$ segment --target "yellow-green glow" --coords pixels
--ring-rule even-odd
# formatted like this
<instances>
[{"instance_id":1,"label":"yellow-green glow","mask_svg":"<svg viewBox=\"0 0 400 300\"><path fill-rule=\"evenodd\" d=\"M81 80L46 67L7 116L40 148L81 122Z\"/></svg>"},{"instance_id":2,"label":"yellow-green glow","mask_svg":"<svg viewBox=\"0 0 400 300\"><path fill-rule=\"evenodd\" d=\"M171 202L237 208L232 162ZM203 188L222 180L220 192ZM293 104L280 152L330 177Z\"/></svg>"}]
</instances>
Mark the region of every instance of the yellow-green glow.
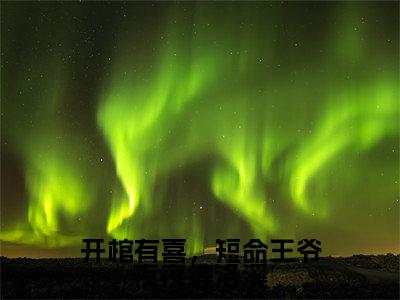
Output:
<instances>
[{"instance_id":1,"label":"yellow-green glow","mask_svg":"<svg viewBox=\"0 0 400 300\"><path fill-rule=\"evenodd\" d=\"M371 234L370 247L382 235L387 248L393 248L398 226L399 172L398 142L399 132L398 30L391 28L390 22L399 18L388 8L356 3L308 6L289 3L227 3L219 2L141 4L133 2L124 4L71 4L59 11L40 3L32 5L32 10L10 4L4 5L9 16L4 22L4 49L2 59L2 158L4 178L1 241L47 247L76 246L87 237L140 239L187 238L187 255L200 254L204 248L214 246L216 238L285 238L303 238L313 234L325 243L332 254L342 254L333 233L339 230L350 243L358 233L358 223L363 222Z\"/></svg>"},{"instance_id":2,"label":"yellow-green glow","mask_svg":"<svg viewBox=\"0 0 400 300\"><path fill-rule=\"evenodd\" d=\"M290 184L293 199L300 208L308 211L312 210L306 193L308 181L313 180L319 170L331 159L339 155L344 151L364 151L376 143L383 137L390 134L395 134L399 131L398 123L399 99L398 90L394 88L395 82L387 84L390 80L381 83L377 83L362 90L348 91L330 100L325 116L322 120L318 130L300 150L288 167L288 171L291 175ZM318 210L320 216L326 215L324 204L316 199L318 204L314 206L314 210Z\"/></svg>"}]
</instances>

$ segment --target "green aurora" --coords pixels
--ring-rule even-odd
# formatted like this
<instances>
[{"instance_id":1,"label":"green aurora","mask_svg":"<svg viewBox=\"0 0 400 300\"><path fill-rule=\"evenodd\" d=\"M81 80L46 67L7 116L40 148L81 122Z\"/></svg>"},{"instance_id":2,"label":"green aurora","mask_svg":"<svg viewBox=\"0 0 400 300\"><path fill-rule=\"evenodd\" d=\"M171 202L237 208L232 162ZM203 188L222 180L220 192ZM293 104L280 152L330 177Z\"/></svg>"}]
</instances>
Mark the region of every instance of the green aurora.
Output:
<instances>
[{"instance_id":1,"label":"green aurora","mask_svg":"<svg viewBox=\"0 0 400 300\"><path fill-rule=\"evenodd\" d=\"M100 3L46 3L2 2L1 153L2 162L1 221L2 256L23 253L34 256L44 249L52 256L51 249L65 249L64 256L80 256L81 238L187 238L187 255L203 252L203 248L213 246L216 238L240 237L244 243L253 236L261 239L317 237L323 243L323 255L346 255L357 253L399 252L399 8L397 2L311 3L216 2Z\"/></svg>"}]
</instances>

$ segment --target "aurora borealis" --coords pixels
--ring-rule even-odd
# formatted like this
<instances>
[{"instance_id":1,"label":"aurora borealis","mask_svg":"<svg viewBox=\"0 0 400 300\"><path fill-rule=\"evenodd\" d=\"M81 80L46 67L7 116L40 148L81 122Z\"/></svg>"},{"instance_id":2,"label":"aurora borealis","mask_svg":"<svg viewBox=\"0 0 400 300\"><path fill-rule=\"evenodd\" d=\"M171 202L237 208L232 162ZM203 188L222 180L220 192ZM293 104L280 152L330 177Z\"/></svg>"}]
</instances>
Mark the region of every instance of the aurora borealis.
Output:
<instances>
[{"instance_id":1,"label":"aurora borealis","mask_svg":"<svg viewBox=\"0 0 400 300\"><path fill-rule=\"evenodd\" d=\"M206 247L214 246L216 238L238 237L244 241L254 237L263 239L316 237L323 242L323 255L399 252L399 7L397 2L142 2L42 2L2 2L1 101L1 255L38 256L45 251L46 255L80 256L81 239L90 237L113 238L187 238L188 254L199 253Z\"/></svg>"}]
</instances>

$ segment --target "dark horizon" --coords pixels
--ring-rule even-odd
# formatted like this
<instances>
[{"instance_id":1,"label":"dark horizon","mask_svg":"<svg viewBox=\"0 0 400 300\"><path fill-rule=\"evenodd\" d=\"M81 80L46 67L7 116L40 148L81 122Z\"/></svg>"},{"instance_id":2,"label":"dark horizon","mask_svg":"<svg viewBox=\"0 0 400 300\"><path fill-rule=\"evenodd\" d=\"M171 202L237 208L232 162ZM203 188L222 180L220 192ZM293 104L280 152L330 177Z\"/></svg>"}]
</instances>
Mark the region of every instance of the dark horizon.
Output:
<instances>
[{"instance_id":1,"label":"dark horizon","mask_svg":"<svg viewBox=\"0 0 400 300\"><path fill-rule=\"evenodd\" d=\"M193 255L214 244L217 238L239 238L244 243L253 237L263 240L316 238L322 242L322 253L345 256L354 253L400 253L399 88L399 2L228 2L23 2L1 1L1 229L2 254L23 256L79 256L82 238L137 239L186 238L187 254Z\"/></svg>"}]
</instances>

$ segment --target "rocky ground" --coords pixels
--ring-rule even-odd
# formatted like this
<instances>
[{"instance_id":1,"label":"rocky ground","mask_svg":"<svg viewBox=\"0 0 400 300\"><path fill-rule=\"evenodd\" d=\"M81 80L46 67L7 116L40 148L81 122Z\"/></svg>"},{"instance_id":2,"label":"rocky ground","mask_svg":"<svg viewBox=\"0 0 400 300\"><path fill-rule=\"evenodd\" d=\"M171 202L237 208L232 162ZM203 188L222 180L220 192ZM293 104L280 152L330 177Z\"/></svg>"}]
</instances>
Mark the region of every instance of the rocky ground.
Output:
<instances>
[{"instance_id":1,"label":"rocky ground","mask_svg":"<svg viewBox=\"0 0 400 300\"><path fill-rule=\"evenodd\" d=\"M1 298L236 298L362 298L399 299L399 270L400 256L390 255L370 256L358 255L346 258L324 258L312 263L268 263L266 273L249 271L240 264L237 270L226 269L226 266L216 266L216 257L208 255L197 258L194 264L192 260L188 260L186 265L182 269L168 270L161 268L140 268L135 264L119 264L106 261L85 263L82 259L28 259L24 258L10 259L1 256Z\"/></svg>"}]
</instances>

